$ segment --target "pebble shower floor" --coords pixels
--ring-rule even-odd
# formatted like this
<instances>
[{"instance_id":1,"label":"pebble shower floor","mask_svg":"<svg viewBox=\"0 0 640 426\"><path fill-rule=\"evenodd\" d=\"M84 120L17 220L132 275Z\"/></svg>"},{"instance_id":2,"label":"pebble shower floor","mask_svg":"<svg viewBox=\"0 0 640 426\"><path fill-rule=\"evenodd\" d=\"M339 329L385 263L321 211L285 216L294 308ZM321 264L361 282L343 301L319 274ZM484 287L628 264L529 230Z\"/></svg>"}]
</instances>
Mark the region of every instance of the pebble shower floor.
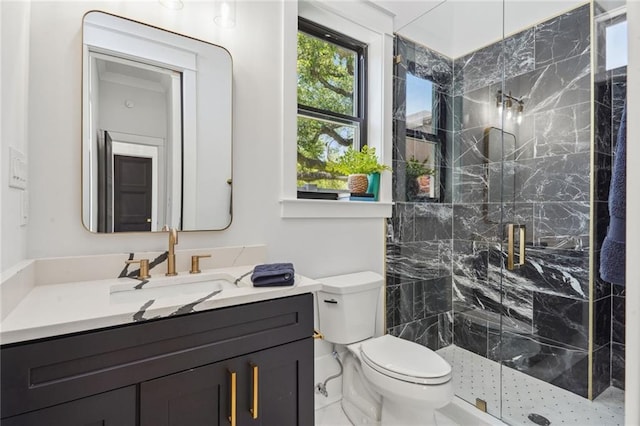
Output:
<instances>
[{"instance_id":1,"label":"pebble shower floor","mask_svg":"<svg viewBox=\"0 0 640 426\"><path fill-rule=\"evenodd\" d=\"M469 402L475 402L477 397L486 400L489 414L500 418L500 378L502 374L502 421L512 425L536 425L528 417L532 412L542 416L550 421L550 425L613 426L624 424L624 391L610 387L592 402L572 393L510 368L503 368L500 374L500 364L453 345L437 351L452 365L454 376L454 387L458 396Z\"/></svg>"}]
</instances>

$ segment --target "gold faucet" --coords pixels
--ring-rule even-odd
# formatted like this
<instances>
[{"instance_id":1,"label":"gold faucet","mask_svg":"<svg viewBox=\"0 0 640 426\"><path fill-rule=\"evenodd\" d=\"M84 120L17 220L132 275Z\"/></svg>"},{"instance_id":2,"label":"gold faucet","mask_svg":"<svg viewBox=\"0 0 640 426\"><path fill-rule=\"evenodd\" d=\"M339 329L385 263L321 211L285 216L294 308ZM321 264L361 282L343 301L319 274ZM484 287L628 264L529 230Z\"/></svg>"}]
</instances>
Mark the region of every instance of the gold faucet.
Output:
<instances>
[{"instance_id":1,"label":"gold faucet","mask_svg":"<svg viewBox=\"0 0 640 426\"><path fill-rule=\"evenodd\" d=\"M143 280L150 278L149 269L149 260L147 259L140 259L138 260L128 260L124 262L128 265L134 263L139 263L140 267L138 276L135 278Z\"/></svg>"},{"instance_id":2,"label":"gold faucet","mask_svg":"<svg viewBox=\"0 0 640 426\"><path fill-rule=\"evenodd\" d=\"M177 243L178 245L178 232L176 228L171 228L167 231L169 231L169 244L167 262L167 271L166 276L173 276L177 275L175 263L175 253L174 248Z\"/></svg>"}]
</instances>

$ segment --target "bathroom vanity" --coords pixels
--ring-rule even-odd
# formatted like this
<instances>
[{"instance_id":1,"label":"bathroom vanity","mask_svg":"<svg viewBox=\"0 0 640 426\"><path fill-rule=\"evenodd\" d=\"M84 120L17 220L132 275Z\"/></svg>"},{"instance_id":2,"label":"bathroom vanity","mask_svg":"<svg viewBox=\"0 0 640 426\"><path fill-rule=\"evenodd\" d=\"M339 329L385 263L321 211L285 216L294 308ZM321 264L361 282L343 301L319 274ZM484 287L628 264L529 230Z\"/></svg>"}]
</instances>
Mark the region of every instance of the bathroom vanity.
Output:
<instances>
[{"instance_id":1,"label":"bathroom vanity","mask_svg":"<svg viewBox=\"0 0 640 426\"><path fill-rule=\"evenodd\" d=\"M7 426L28 425L69 425L102 424L120 426L137 424L150 426L222 424L313 425L313 310L311 293L294 296L97 331L14 345L2 349L2 424Z\"/></svg>"},{"instance_id":2,"label":"bathroom vanity","mask_svg":"<svg viewBox=\"0 0 640 426\"><path fill-rule=\"evenodd\" d=\"M296 286L283 288L254 288L244 280L240 285L222 289L205 300L199 295L190 295L197 303L184 305L184 296L159 297L155 302L159 308L135 312L142 302L95 304L93 318L78 316L77 322L59 311L58 324L53 311L65 310L64 303L73 303L73 298L65 296L65 288L75 292L81 287L98 299L102 289L141 281L125 278L34 287L2 323L2 346L0 350L1 398L2 426L33 425L150 425L313 425L313 293L320 284L305 277L296 276ZM42 291L52 290L59 295L60 301L50 295L52 307L49 311L43 306L43 315L50 319L41 318L29 303L37 303ZM204 272L203 277L220 277L220 271L236 276L251 266L217 269L215 273ZM27 312L32 313L31 328L18 329L18 316L27 325ZM83 302L81 293L76 300L77 305ZM22 341L20 335L32 337Z\"/></svg>"}]
</instances>

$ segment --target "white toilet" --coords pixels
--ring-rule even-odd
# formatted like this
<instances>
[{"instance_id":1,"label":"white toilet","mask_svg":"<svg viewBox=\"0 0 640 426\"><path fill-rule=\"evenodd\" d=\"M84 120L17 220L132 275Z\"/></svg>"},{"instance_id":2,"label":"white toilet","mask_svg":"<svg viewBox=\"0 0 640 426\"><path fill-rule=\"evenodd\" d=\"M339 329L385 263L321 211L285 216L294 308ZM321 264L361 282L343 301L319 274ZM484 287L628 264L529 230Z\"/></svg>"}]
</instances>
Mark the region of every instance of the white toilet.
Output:
<instances>
[{"instance_id":1,"label":"white toilet","mask_svg":"<svg viewBox=\"0 0 640 426\"><path fill-rule=\"evenodd\" d=\"M407 426L435 424L435 410L448 404L453 398L451 366L435 352L421 345L389 335L374 337L376 317L383 277L373 272L361 272L317 279L324 285L317 298L320 330L327 341L337 344L347 345L348 350L344 362L342 407L350 421L355 425Z\"/></svg>"}]
</instances>

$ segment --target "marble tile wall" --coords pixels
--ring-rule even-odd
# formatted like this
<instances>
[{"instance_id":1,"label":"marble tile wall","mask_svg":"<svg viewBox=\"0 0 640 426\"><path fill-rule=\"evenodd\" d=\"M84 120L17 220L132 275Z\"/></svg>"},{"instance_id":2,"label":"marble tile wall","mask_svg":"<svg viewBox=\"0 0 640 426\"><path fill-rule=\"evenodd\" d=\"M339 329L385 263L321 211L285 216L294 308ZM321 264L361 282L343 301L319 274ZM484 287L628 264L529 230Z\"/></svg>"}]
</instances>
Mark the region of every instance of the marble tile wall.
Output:
<instances>
[{"instance_id":1,"label":"marble tile wall","mask_svg":"<svg viewBox=\"0 0 640 426\"><path fill-rule=\"evenodd\" d=\"M388 333L422 344L434 350L451 344L453 332L451 270L453 210L451 199L451 169L447 154L452 142L452 134L449 130L447 119L453 116L452 94L453 64L450 59L415 43L397 36L395 40L395 54L401 61L395 65L394 82L394 136L393 175L395 204L392 217L387 222L387 252L386 325ZM440 177L440 198L426 201L413 198L408 189L405 171L407 162L406 131L406 80L407 72L434 82L434 100L435 134L430 137L441 147Z\"/></svg>"}]
</instances>

